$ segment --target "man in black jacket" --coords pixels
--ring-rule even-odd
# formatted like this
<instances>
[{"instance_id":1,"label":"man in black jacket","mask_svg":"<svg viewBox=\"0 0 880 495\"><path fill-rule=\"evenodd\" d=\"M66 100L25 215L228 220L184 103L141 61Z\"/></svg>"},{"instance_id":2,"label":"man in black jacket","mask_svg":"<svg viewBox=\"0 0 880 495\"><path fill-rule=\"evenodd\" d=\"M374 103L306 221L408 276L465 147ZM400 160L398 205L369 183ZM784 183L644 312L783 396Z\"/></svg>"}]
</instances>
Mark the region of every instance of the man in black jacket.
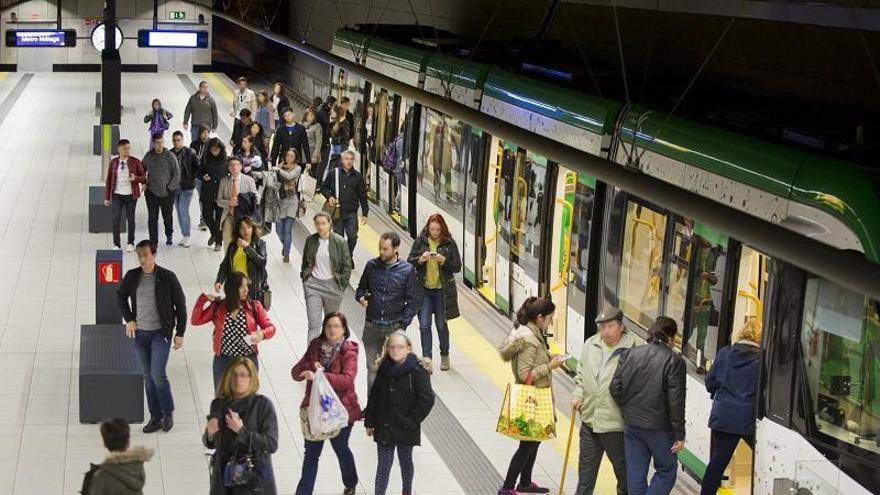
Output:
<instances>
[{"instance_id":1,"label":"man in black jacket","mask_svg":"<svg viewBox=\"0 0 880 495\"><path fill-rule=\"evenodd\" d=\"M366 264L355 293L355 298L366 310L364 329L362 338L367 359L368 379L368 391L372 386L378 370L376 363L387 336L398 330L406 330L417 312L416 293L416 274L414 266L399 256L400 237L395 232L386 232L381 235L379 243L379 256L370 260Z\"/></svg>"},{"instance_id":2,"label":"man in black jacket","mask_svg":"<svg viewBox=\"0 0 880 495\"><path fill-rule=\"evenodd\" d=\"M685 422L686 371L683 359L672 350L677 329L675 320L661 315L650 327L648 345L633 347L621 355L609 388L612 398L620 406L624 422L624 446L627 475L627 490L630 495L669 494L676 482L677 459L676 454L684 448ZM656 471L649 485L646 480L651 458Z\"/></svg>"},{"instance_id":3,"label":"man in black jacket","mask_svg":"<svg viewBox=\"0 0 880 495\"><path fill-rule=\"evenodd\" d=\"M298 163L304 164L308 162L311 156L307 134L304 127L296 122L295 116L292 109L288 108L284 110L283 117L284 122L275 132L272 142L272 146L269 159L270 164L276 165L278 160L283 157L288 149L294 149L297 154Z\"/></svg>"},{"instance_id":4,"label":"man in black jacket","mask_svg":"<svg viewBox=\"0 0 880 495\"><path fill-rule=\"evenodd\" d=\"M232 137L230 143L233 149L236 150L240 148L242 144L242 139L250 134L250 127L253 123L252 113L249 109L245 108L240 111L239 118L234 120Z\"/></svg>"},{"instance_id":5,"label":"man in black jacket","mask_svg":"<svg viewBox=\"0 0 880 495\"><path fill-rule=\"evenodd\" d=\"M183 337L186 329L187 313L185 294L175 274L169 270L158 266L155 259L156 247L148 240L139 242L136 248L140 267L128 271L124 277L117 292L118 307L126 325L126 335L135 340L135 345L142 366L149 411L151 418L143 429L144 433L152 433L161 429L167 433L173 426L174 404L170 384L166 374L166 369L170 348L179 349L183 346Z\"/></svg>"},{"instance_id":6,"label":"man in black jacket","mask_svg":"<svg viewBox=\"0 0 880 495\"><path fill-rule=\"evenodd\" d=\"M177 159L180 170L180 186L174 200L174 207L177 212L177 218L183 236L178 245L186 248L190 247L190 232L191 228L190 207L195 188L195 183L200 165L198 158L194 150L184 145L184 137L182 131L174 131L173 136L173 147L171 151Z\"/></svg>"},{"instance_id":7,"label":"man in black jacket","mask_svg":"<svg viewBox=\"0 0 880 495\"><path fill-rule=\"evenodd\" d=\"M351 254L357 243L357 236L359 227L358 220L358 208L362 208L362 215L360 223L366 223L369 210L366 186L360 173L354 169L355 154L350 150L345 150L341 156L342 166L327 172L322 188L322 192L330 204L339 208L340 218L334 222L333 229L337 234L346 236Z\"/></svg>"}]
</instances>

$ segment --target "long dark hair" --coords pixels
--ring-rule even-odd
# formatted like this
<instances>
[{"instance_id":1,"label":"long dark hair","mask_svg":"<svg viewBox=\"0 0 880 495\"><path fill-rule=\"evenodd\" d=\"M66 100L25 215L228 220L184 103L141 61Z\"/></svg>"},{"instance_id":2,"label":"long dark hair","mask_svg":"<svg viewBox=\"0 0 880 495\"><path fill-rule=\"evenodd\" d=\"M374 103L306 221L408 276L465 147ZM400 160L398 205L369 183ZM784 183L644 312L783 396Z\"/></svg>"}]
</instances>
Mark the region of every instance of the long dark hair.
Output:
<instances>
[{"instance_id":1,"label":"long dark hair","mask_svg":"<svg viewBox=\"0 0 880 495\"><path fill-rule=\"evenodd\" d=\"M440 213L435 213L429 216L421 232L421 235L428 239L430 238L429 227L431 223L437 223L440 227L441 233L439 241L444 242L452 238L444 218Z\"/></svg>"},{"instance_id":2,"label":"long dark hair","mask_svg":"<svg viewBox=\"0 0 880 495\"><path fill-rule=\"evenodd\" d=\"M525 300L516 313L516 319L515 326L525 325L534 321L539 316L545 316L553 314L556 308L555 305L549 297L544 297L540 298L532 296Z\"/></svg>"},{"instance_id":3,"label":"long dark hair","mask_svg":"<svg viewBox=\"0 0 880 495\"><path fill-rule=\"evenodd\" d=\"M154 112L158 109L155 108L155 104L158 103L159 103L159 110L163 109L161 101L158 98L154 98L151 103L151 111Z\"/></svg>"},{"instance_id":4,"label":"long dark hair","mask_svg":"<svg viewBox=\"0 0 880 495\"><path fill-rule=\"evenodd\" d=\"M668 344L670 339L674 338L678 331L676 321L670 317L664 316L658 316L648 330L648 342L657 343Z\"/></svg>"},{"instance_id":5,"label":"long dark hair","mask_svg":"<svg viewBox=\"0 0 880 495\"><path fill-rule=\"evenodd\" d=\"M244 281L249 281L248 276L240 272L232 272L228 274L224 283L224 290L225 298L224 302L227 313L244 307L239 295L239 289Z\"/></svg>"},{"instance_id":6,"label":"long dark hair","mask_svg":"<svg viewBox=\"0 0 880 495\"><path fill-rule=\"evenodd\" d=\"M253 231L252 233L251 242L259 238L261 233L261 229L256 221L252 217L248 216L242 216L235 222L234 226L233 239L233 243L242 237L240 231L242 224L246 223L251 226Z\"/></svg>"}]
</instances>

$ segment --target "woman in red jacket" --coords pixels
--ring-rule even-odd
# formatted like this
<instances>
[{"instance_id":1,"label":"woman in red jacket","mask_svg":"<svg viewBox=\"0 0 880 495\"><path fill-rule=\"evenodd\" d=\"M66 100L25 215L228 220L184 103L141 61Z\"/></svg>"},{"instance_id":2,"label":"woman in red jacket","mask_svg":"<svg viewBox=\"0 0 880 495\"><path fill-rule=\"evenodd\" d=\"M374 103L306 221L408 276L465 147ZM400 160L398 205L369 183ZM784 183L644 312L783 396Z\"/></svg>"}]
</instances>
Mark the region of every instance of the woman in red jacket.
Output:
<instances>
[{"instance_id":1,"label":"woman in red jacket","mask_svg":"<svg viewBox=\"0 0 880 495\"><path fill-rule=\"evenodd\" d=\"M322 334L310 342L308 349L301 359L292 369L291 373L295 381L308 380L305 396L301 405L301 418L308 418L304 413L309 404L312 382L318 369L322 369L327 380L339 398L349 415L349 424L334 437L330 441L339 461L344 487L344 495L353 495L358 482L358 477L353 454L348 445L353 423L361 418L361 412L355 388L355 380L358 368L358 343L349 340L350 333L345 316L338 312L330 312L324 317ZM321 439L309 440L308 426L304 419L305 451L301 477L295 493L299 495L312 495L318 471L318 462L324 443Z\"/></svg>"},{"instance_id":2,"label":"woman in red jacket","mask_svg":"<svg viewBox=\"0 0 880 495\"><path fill-rule=\"evenodd\" d=\"M228 275L224 286L225 296L221 297L213 295L201 294L196 302L191 319L191 325L196 326L214 322L213 349L215 355L213 365L214 388L218 386L225 367L239 357L248 357L258 369L257 344L274 336L276 330L261 302L248 299L249 282L246 276L239 272L233 272Z\"/></svg>"}]
</instances>

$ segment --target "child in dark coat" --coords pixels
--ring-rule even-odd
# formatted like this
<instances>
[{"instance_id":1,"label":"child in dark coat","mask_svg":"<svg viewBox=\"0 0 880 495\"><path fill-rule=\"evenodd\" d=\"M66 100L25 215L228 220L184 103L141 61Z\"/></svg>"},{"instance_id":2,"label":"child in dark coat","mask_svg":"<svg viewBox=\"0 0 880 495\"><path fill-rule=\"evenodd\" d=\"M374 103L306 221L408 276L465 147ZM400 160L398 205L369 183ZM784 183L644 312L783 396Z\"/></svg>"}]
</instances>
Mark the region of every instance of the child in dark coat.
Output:
<instances>
[{"instance_id":1,"label":"child in dark coat","mask_svg":"<svg viewBox=\"0 0 880 495\"><path fill-rule=\"evenodd\" d=\"M368 403L364 413L365 427L368 435L373 436L378 448L378 463L374 495L384 495L387 489L395 448L400 462L404 495L411 495L414 471L412 452L414 446L420 445L420 426L434 405L434 395L430 382L430 377L424 363L412 351L411 341L403 331L396 331L387 338L378 365L378 373L370 391Z\"/></svg>"}]
</instances>

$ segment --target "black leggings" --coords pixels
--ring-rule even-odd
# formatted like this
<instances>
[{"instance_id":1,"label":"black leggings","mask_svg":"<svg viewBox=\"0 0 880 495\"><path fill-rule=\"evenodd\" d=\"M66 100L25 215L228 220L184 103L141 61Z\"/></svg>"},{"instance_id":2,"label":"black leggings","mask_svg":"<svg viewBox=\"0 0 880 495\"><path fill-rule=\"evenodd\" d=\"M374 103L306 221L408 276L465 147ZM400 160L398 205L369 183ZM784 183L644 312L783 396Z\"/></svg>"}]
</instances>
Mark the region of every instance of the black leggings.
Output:
<instances>
[{"instance_id":1,"label":"black leggings","mask_svg":"<svg viewBox=\"0 0 880 495\"><path fill-rule=\"evenodd\" d=\"M515 488L517 477L521 485L529 486L532 482L532 471L535 463L540 442L534 441L520 441L519 447L514 454L510 462L508 470L504 483L503 488L511 490Z\"/></svg>"},{"instance_id":2,"label":"black leggings","mask_svg":"<svg viewBox=\"0 0 880 495\"><path fill-rule=\"evenodd\" d=\"M211 238L216 242L222 242L222 233L220 229L220 219L224 210L217 205L215 200L210 200L208 201L201 201L201 206L202 216L205 223L209 230Z\"/></svg>"}]
</instances>

